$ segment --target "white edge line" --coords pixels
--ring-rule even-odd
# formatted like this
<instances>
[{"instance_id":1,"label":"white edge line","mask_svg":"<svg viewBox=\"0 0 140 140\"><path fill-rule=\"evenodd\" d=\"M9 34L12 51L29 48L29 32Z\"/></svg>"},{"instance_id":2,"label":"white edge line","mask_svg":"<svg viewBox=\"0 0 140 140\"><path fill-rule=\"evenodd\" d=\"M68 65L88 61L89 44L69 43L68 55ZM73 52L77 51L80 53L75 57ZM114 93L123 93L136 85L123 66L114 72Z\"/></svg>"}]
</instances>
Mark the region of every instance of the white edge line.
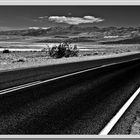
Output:
<instances>
[{"instance_id":1,"label":"white edge line","mask_svg":"<svg viewBox=\"0 0 140 140\"><path fill-rule=\"evenodd\" d=\"M37 85L38 85L49 82L60 79L64 78L78 74L88 72L89 71L98 69L106 67L115 65L125 63L126 62L130 62L135 60L139 60L139 58L136 58L131 60L125 61L123 61L121 62L108 64L97 67L84 70L68 74L54 78L42 81L37 81L30 83L25 84L18 86L2 90L0 90L0 95L15 91L29 87L31 87Z\"/></svg>"},{"instance_id":2,"label":"white edge line","mask_svg":"<svg viewBox=\"0 0 140 140\"><path fill-rule=\"evenodd\" d=\"M118 121L128 108L132 103L136 97L137 97L140 92L140 86L136 91L129 99L122 107L117 113L109 122L101 131L99 134L100 135L105 135L109 134L109 133Z\"/></svg>"}]
</instances>

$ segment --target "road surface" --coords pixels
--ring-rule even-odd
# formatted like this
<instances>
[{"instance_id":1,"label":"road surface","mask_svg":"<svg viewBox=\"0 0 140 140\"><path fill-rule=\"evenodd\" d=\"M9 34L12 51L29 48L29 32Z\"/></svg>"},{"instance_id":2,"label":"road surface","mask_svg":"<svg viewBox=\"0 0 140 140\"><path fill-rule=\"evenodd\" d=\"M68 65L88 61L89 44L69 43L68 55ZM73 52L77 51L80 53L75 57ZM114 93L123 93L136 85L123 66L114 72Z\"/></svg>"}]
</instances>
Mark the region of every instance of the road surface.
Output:
<instances>
[{"instance_id":1,"label":"road surface","mask_svg":"<svg viewBox=\"0 0 140 140\"><path fill-rule=\"evenodd\" d=\"M38 75L32 78L35 80L39 76L39 72L41 72L41 80L45 79L44 80L52 78L69 73L82 70L86 70L90 68L96 68L91 70L83 72L60 78L47 82L42 82L42 84L31 86L6 93L0 95L1 106L0 107L0 133L3 134L99 134L104 127L138 88L140 84L140 59L138 59L140 55L136 53L136 55L118 58L109 59L109 60L106 59L98 61L81 62L68 65L66 64L61 65L57 66L37 68L35 73L33 67L30 72L26 68L24 71L23 76L27 76L28 81L30 78L26 75L31 72ZM20 75L17 70L11 77L15 74ZM108 66L100 67L101 65L105 65L109 64ZM13 72L6 72L7 75ZM63 74L59 70L63 69ZM97 65L100 68L96 69ZM113 63L119 63L117 64L111 64ZM2 74L0 76L6 76ZM17 76L14 80L16 81ZM127 62L122 62L127 60ZM23 77L21 76L19 79ZM9 80L7 76L7 80Z\"/></svg>"}]
</instances>

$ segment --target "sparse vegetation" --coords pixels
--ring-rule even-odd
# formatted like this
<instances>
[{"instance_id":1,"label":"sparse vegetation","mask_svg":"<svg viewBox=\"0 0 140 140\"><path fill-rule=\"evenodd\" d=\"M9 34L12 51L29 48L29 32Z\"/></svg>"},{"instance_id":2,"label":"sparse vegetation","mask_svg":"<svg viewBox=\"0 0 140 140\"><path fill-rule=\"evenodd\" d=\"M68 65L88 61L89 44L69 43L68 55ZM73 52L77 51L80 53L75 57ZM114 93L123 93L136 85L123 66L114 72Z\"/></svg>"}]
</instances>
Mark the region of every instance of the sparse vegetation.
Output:
<instances>
[{"instance_id":1,"label":"sparse vegetation","mask_svg":"<svg viewBox=\"0 0 140 140\"><path fill-rule=\"evenodd\" d=\"M51 59L56 57L55 53L54 52L54 57L50 57L49 54L49 49L53 48L51 44L42 48L42 51L32 52L34 51L14 51L16 52L10 51L10 53L6 53L0 52L0 70L14 69L17 68L32 67L48 65L65 63L78 62L80 61L91 60L99 58L113 57L114 55L118 56L122 56L124 52L125 56L128 52L130 54L132 53L139 52L140 49L140 45L132 44L134 45L112 45L108 46L102 45L93 45L90 43L86 44L78 43L80 44L75 44L82 48L80 48L78 51L77 47L72 44L69 44L67 48L66 50L65 48L65 56L61 59ZM85 49L81 49L85 47L84 46L90 50ZM69 50L73 50L74 53L73 53ZM57 43L56 48L61 44L58 45ZM70 57L72 56L79 56L77 57ZM99 54L95 54L96 51ZM4 49L8 49L7 47Z\"/></svg>"},{"instance_id":2,"label":"sparse vegetation","mask_svg":"<svg viewBox=\"0 0 140 140\"><path fill-rule=\"evenodd\" d=\"M19 62L24 62L27 61L23 58L20 58L16 61Z\"/></svg>"},{"instance_id":3,"label":"sparse vegetation","mask_svg":"<svg viewBox=\"0 0 140 140\"><path fill-rule=\"evenodd\" d=\"M54 58L71 57L76 56L78 56L78 53L79 51L76 45L72 46L68 43L66 42L67 43L62 43L57 46L55 46L49 49L49 55Z\"/></svg>"},{"instance_id":4,"label":"sparse vegetation","mask_svg":"<svg viewBox=\"0 0 140 140\"><path fill-rule=\"evenodd\" d=\"M25 62L26 60L26 58L18 58L13 61L12 62L12 63L21 62Z\"/></svg>"},{"instance_id":5,"label":"sparse vegetation","mask_svg":"<svg viewBox=\"0 0 140 140\"><path fill-rule=\"evenodd\" d=\"M5 49L4 48L3 53L9 53L11 52L7 49Z\"/></svg>"}]
</instances>

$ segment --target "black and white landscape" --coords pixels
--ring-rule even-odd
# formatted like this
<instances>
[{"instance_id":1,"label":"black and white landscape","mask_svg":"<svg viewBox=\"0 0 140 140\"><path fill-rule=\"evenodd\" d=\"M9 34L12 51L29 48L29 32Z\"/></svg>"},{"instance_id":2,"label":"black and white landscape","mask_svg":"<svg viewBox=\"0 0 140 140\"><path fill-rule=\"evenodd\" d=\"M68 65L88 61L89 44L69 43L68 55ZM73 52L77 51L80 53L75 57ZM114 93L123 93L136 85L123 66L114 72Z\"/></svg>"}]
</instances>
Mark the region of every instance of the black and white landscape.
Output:
<instances>
[{"instance_id":1,"label":"black and white landscape","mask_svg":"<svg viewBox=\"0 0 140 140\"><path fill-rule=\"evenodd\" d=\"M77 5L73 6L0 6L0 103L0 134L43 134L47 135L62 134L84 134L88 135L129 134L140 134L140 126L139 122L140 118L140 97L139 93L140 79L140 20L139 16L140 10L140 6L80 6Z\"/></svg>"}]
</instances>

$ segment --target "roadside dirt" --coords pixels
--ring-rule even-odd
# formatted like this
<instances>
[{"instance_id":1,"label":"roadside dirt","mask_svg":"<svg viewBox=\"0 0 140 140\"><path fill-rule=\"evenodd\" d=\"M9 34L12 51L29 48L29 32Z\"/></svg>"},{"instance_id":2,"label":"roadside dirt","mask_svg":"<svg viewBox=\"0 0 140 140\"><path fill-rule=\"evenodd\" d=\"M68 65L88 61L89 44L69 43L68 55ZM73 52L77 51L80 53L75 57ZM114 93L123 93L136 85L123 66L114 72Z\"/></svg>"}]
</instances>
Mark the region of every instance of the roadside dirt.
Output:
<instances>
[{"instance_id":1,"label":"roadside dirt","mask_svg":"<svg viewBox=\"0 0 140 140\"><path fill-rule=\"evenodd\" d=\"M106 58L117 57L132 54L139 53L139 51L135 51L131 52L125 52L117 54L113 53L105 54L99 54L87 56L81 55L78 57L72 57L66 58L54 59L47 56L45 52L14 52L3 54L1 51L0 56L0 71L10 70L15 69L31 67L33 67L45 65L52 65L66 63L76 62L90 60L94 60Z\"/></svg>"}]
</instances>

